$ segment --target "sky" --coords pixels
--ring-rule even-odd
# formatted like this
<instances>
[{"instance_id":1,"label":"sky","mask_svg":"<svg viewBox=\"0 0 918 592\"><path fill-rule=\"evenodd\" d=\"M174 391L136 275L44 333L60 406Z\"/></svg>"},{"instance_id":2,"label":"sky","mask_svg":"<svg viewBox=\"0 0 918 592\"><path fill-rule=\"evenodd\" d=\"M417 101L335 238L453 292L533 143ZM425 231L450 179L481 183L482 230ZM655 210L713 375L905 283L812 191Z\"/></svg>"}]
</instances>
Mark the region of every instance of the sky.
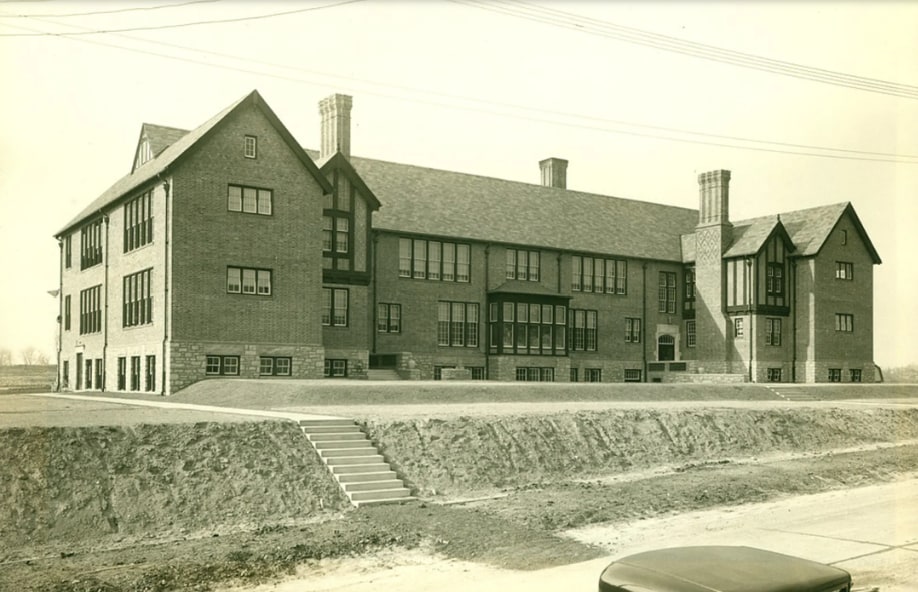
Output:
<instances>
[{"instance_id":1,"label":"sky","mask_svg":"<svg viewBox=\"0 0 918 592\"><path fill-rule=\"evenodd\" d=\"M913 306L918 299L918 274L910 261L918 250L918 34L918 2L585 2L330 0L255 2L227 0L162 0L142 3L33 0L0 3L0 266L0 348L18 352L31 345L54 357L58 303L48 292L58 288L58 245L53 235L84 207L130 169L142 122L192 129L256 88L305 148L319 147L318 101L336 91L353 96L352 151L354 155L539 184L539 161L550 156L568 159L568 188L697 209L699 172L731 169L730 217L735 220L839 202L852 202L884 263L875 267L875 361L884 368L918 363Z\"/></svg>"}]
</instances>

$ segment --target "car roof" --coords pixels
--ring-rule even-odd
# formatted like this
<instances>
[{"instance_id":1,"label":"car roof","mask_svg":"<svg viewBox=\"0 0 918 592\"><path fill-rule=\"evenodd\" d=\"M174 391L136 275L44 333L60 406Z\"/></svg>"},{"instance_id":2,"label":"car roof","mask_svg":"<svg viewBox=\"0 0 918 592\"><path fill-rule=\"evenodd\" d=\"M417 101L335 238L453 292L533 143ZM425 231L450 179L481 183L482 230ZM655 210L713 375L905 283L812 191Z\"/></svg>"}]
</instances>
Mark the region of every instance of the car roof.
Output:
<instances>
[{"instance_id":1,"label":"car roof","mask_svg":"<svg viewBox=\"0 0 918 592\"><path fill-rule=\"evenodd\" d=\"M663 549L639 553L616 560L603 571L601 581L627 591L638 585L650 590L664 592L832 592L850 582L850 575L844 570L805 559L750 547L732 546L694 546Z\"/></svg>"}]
</instances>

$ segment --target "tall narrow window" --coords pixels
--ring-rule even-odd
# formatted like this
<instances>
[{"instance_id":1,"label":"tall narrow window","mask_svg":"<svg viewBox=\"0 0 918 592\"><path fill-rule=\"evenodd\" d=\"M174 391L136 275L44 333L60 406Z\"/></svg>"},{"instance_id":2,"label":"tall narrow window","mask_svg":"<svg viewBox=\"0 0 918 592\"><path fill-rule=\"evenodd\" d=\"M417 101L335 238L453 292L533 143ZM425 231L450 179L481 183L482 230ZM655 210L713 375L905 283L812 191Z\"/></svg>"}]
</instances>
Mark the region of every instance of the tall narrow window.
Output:
<instances>
[{"instance_id":1,"label":"tall narrow window","mask_svg":"<svg viewBox=\"0 0 918 592\"><path fill-rule=\"evenodd\" d=\"M64 240L64 265L67 269L71 268L72 264L72 235L68 234Z\"/></svg>"},{"instance_id":2,"label":"tall narrow window","mask_svg":"<svg viewBox=\"0 0 918 592\"><path fill-rule=\"evenodd\" d=\"M79 333L82 335L101 331L102 325L101 284L81 291L80 296L80 314Z\"/></svg>"},{"instance_id":3,"label":"tall narrow window","mask_svg":"<svg viewBox=\"0 0 918 592\"><path fill-rule=\"evenodd\" d=\"M582 291L583 267L583 258L576 256L572 258L572 283L571 287L572 291Z\"/></svg>"},{"instance_id":4,"label":"tall narrow window","mask_svg":"<svg viewBox=\"0 0 918 592\"><path fill-rule=\"evenodd\" d=\"M675 313L676 307L676 274L673 272L659 272L659 312L666 313Z\"/></svg>"},{"instance_id":5,"label":"tall narrow window","mask_svg":"<svg viewBox=\"0 0 918 592\"><path fill-rule=\"evenodd\" d=\"M693 311L695 307L695 270L692 266L691 268L686 268L684 272L685 283L684 304L684 311Z\"/></svg>"},{"instance_id":6,"label":"tall narrow window","mask_svg":"<svg viewBox=\"0 0 918 592\"><path fill-rule=\"evenodd\" d=\"M506 279L516 279L517 276L516 269L517 249L506 249L506 271L505 275Z\"/></svg>"},{"instance_id":7,"label":"tall narrow window","mask_svg":"<svg viewBox=\"0 0 918 592\"><path fill-rule=\"evenodd\" d=\"M119 357L117 360L117 369L118 373L117 380L117 386L118 390L122 391L126 390L127 362L127 357Z\"/></svg>"},{"instance_id":8,"label":"tall narrow window","mask_svg":"<svg viewBox=\"0 0 918 592\"><path fill-rule=\"evenodd\" d=\"M401 328L401 308L399 304L380 303L377 307L377 330L381 333L399 333Z\"/></svg>"},{"instance_id":9,"label":"tall narrow window","mask_svg":"<svg viewBox=\"0 0 918 592\"><path fill-rule=\"evenodd\" d=\"M103 221L98 219L84 226L81 230L81 270L89 268L102 262L102 227Z\"/></svg>"},{"instance_id":10,"label":"tall narrow window","mask_svg":"<svg viewBox=\"0 0 918 592\"><path fill-rule=\"evenodd\" d=\"M150 392L155 391L155 386L156 382L155 378L156 374L156 365L155 361L156 359L154 355L147 355L146 358L145 391Z\"/></svg>"},{"instance_id":11,"label":"tall narrow window","mask_svg":"<svg viewBox=\"0 0 918 592\"><path fill-rule=\"evenodd\" d=\"M766 286L767 294L776 296L784 293L783 264L779 263L768 263L766 271Z\"/></svg>"},{"instance_id":12,"label":"tall narrow window","mask_svg":"<svg viewBox=\"0 0 918 592\"><path fill-rule=\"evenodd\" d=\"M333 245L334 223L332 217L328 216L323 216L323 251L328 252L333 251Z\"/></svg>"},{"instance_id":13,"label":"tall narrow window","mask_svg":"<svg viewBox=\"0 0 918 592\"><path fill-rule=\"evenodd\" d=\"M625 318L625 343L641 343L641 318Z\"/></svg>"},{"instance_id":14,"label":"tall narrow window","mask_svg":"<svg viewBox=\"0 0 918 592\"><path fill-rule=\"evenodd\" d=\"M130 391L140 391L141 371L141 360L140 356L131 356Z\"/></svg>"},{"instance_id":15,"label":"tall narrow window","mask_svg":"<svg viewBox=\"0 0 918 592\"><path fill-rule=\"evenodd\" d=\"M68 332L71 328L71 295L66 295L64 299L64 329Z\"/></svg>"},{"instance_id":16,"label":"tall narrow window","mask_svg":"<svg viewBox=\"0 0 918 592\"><path fill-rule=\"evenodd\" d=\"M424 279L426 275L427 245L427 241L418 239L413 242L414 256L414 266L413 277L416 279Z\"/></svg>"},{"instance_id":17,"label":"tall narrow window","mask_svg":"<svg viewBox=\"0 0 918 592\"><path fill-rule=\"evenodd\" d=\"M428 267L427 278L431 280L439 280L440 278L441 254L442 246L440 242L436 241L430 241L428 245Z\"/></svg>"},{"instance_id":18,"label":"tall narrow window","mask_svg":"<svg viewBox=\"0 0 918 592\"><path fill-rule=\"evenodd\" d=\"M572 351L595 351L597 348L597 311L589 310L569 309L569 329L570 333L569 346Z\"/></svg>"},{"instance_id":19,"label":"tall narrow window","mask_svg":"<svg viewBox=\"0 0 918 592\"><path fill-rule=\"evenodd\" d=\"M696 320L687 320L686 323L686 347L696 347Z\"/></svg>"},{"instance_id":20,"label":"tall narrow window","mask_svg":"<svg viewBox=\"0 0 918 592\"><path fill-rule=\"evenodd\" d=\"M734 337L739 338L744 337L744 318L734 318Z\"/></svg>"},{"instance_id":21,"label":"tall narrow window","mask_svg":"<svg viewBox=\"0 0 918 592\"><path fill-rule=\"evenodd\" d=\"M411 277L412 259L412 243L411 239L403 238L399 238L399 277Z\"/></svg>"},{"instance_id":22,"label":"tall narrow window","mask_svg":"<svg viewBox=\"0 0 918 592\"><path fill-rule=\"evenodd\" d=\"M466 244L457 244L457 251L456 276L456 281L461 282L470 282L470 247Z\"/></svg>"},{"instance_id":23,"label":"tall narrow window","mask_svg":"<svg viewBox=\"0 0 918 592\"><path fill-rule=\"evenodd\" d=\"M778 318L766 318L766 345L779 346L781 345L782 319Z\"/></svg>"},{"instance_id":24,"label":"tall narrow window","mask_svg":"<svg viewBox=\"0 0 918 592\"><path fill-rule=\"evenodd\" d=\"M322 324L326 326L348 326L348 321L349 292L347 289L331 288L323 288L323 308L321 318Z\"/></svg>"},{"instance_id":25,"label":"tall narrow window","mask_svg":"<svg viewBox=\"0 0 918 592\"><path fill-rule=\"evenodd\" d=\"M255 136L247 135L244 138L244 158L255 159L257 156L257 139Z\"/></svg>"},{"instance_id":26,"label":"tall narrow window","mask_svg":"<svg viewBox=\"0 0 918 592\"><path fill-rule=\"evenodd\" d=\"M583 257L583 267L582 288L584 292L593 292L593 259L589 257Z\"/></svg>"},{"instance_id":27,"label":"tall narrow window","mask_svg":"<svg viewBox=\"0 0 918 592\"><path fill-rule=\"evenodd\" d=\"M456 247L456 243L443 243L443 268L442 279L445 281L455 281Z\"/></svg>"},{"instance_id":28,"label":"tall narrow window","mask_svg":"<svg viewBox=\"0 0 918 592\"><path fill-rule=\"evenodd\" d=\"M153 217L152 212L152 191L148 191L124 204L123 211L124 222L123 239L123 251L128 252L153 241L152 230Z\"/></svg>"},{"instance_id":29,"label":"tall narrow window","mask_svg":"<svg viewBox=\"0 0 918 592\"><path fill-rule=\"evenodd\" d=\"M627 261L616 261L616 267L617 271L616 278L616 294L625 294L627 291Z\"/></svg>"},{"instance_id":30,"label":"tall narrow window","mask_svg":"<svg viewBox=\"0 0 918 592\"><path fill-rule=\"evenodd\" d=\"M603 292L603 284L605 273L605 261L601 259L596 259L594 262L594 278L593 283L595 292Z\"/></svg>"}]
</instances>

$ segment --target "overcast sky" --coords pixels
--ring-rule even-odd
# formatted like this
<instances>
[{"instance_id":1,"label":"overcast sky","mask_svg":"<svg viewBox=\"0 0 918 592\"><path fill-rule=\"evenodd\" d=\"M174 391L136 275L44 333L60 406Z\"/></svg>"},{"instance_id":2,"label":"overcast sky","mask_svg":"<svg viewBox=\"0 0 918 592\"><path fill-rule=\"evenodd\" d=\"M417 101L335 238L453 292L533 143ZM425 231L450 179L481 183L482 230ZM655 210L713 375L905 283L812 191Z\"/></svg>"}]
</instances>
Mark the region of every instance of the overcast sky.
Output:
<instances>
[{"instance_id":1,"label":"overcast sky","mask_svg":"<svg viewBox=\"0 0 918 592\"><path fill-rule=\"evenodd\" d=\"M838 202L852 202L884 262L875 268L875 360L886 367L918 362L914 306L918 299L916 222L918 218L918 16L917 2L669 2L434 2L357 1L267 2L162 0L143 4L35 1L0 3L0 271L0 348L40 347L53 358L57 303L47 292L58 287L58 245L52 236L81 209L129 170L142 122L192 129L255 88L306 148L318 148L318 100L336 91L354 96L352 150L355 155L537 183L539 160L551 156L569 159L568 188L697 208L697 173L720 168L732 170L730 217L734 220ZM520 223L539 212L520 212Z\"/></svg>"}]
</instances>

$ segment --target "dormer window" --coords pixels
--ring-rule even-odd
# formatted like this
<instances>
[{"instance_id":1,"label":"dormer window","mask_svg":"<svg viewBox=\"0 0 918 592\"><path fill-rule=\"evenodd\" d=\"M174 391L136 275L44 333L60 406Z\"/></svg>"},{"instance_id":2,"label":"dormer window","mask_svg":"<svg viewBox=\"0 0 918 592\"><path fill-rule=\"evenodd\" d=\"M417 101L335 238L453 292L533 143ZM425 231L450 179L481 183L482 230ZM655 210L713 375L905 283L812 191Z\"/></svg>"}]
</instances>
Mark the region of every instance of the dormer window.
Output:
<instances>
[{"instance_id":1,"label":"dormer window","mask_svg":"<svg viewBox=\"0 0 918 592\"><path fill-rule=\"evenodd\" d=\"M152 150L150 144L149 139L144 138L141 143L138 150L135 168L138 168L145 163L153 158Z\"/></svg>"},{"instance_id":2,"label":"dormer window","mask_svg":"<svg viewBox=\"0 0 918 592\"><path fill-rule=\"evenodd\" d=\"M245 158L255 159L257 156L257 138L253 136L246 135L244 139L244 154Z\"/></svg>"}]
</instances>

